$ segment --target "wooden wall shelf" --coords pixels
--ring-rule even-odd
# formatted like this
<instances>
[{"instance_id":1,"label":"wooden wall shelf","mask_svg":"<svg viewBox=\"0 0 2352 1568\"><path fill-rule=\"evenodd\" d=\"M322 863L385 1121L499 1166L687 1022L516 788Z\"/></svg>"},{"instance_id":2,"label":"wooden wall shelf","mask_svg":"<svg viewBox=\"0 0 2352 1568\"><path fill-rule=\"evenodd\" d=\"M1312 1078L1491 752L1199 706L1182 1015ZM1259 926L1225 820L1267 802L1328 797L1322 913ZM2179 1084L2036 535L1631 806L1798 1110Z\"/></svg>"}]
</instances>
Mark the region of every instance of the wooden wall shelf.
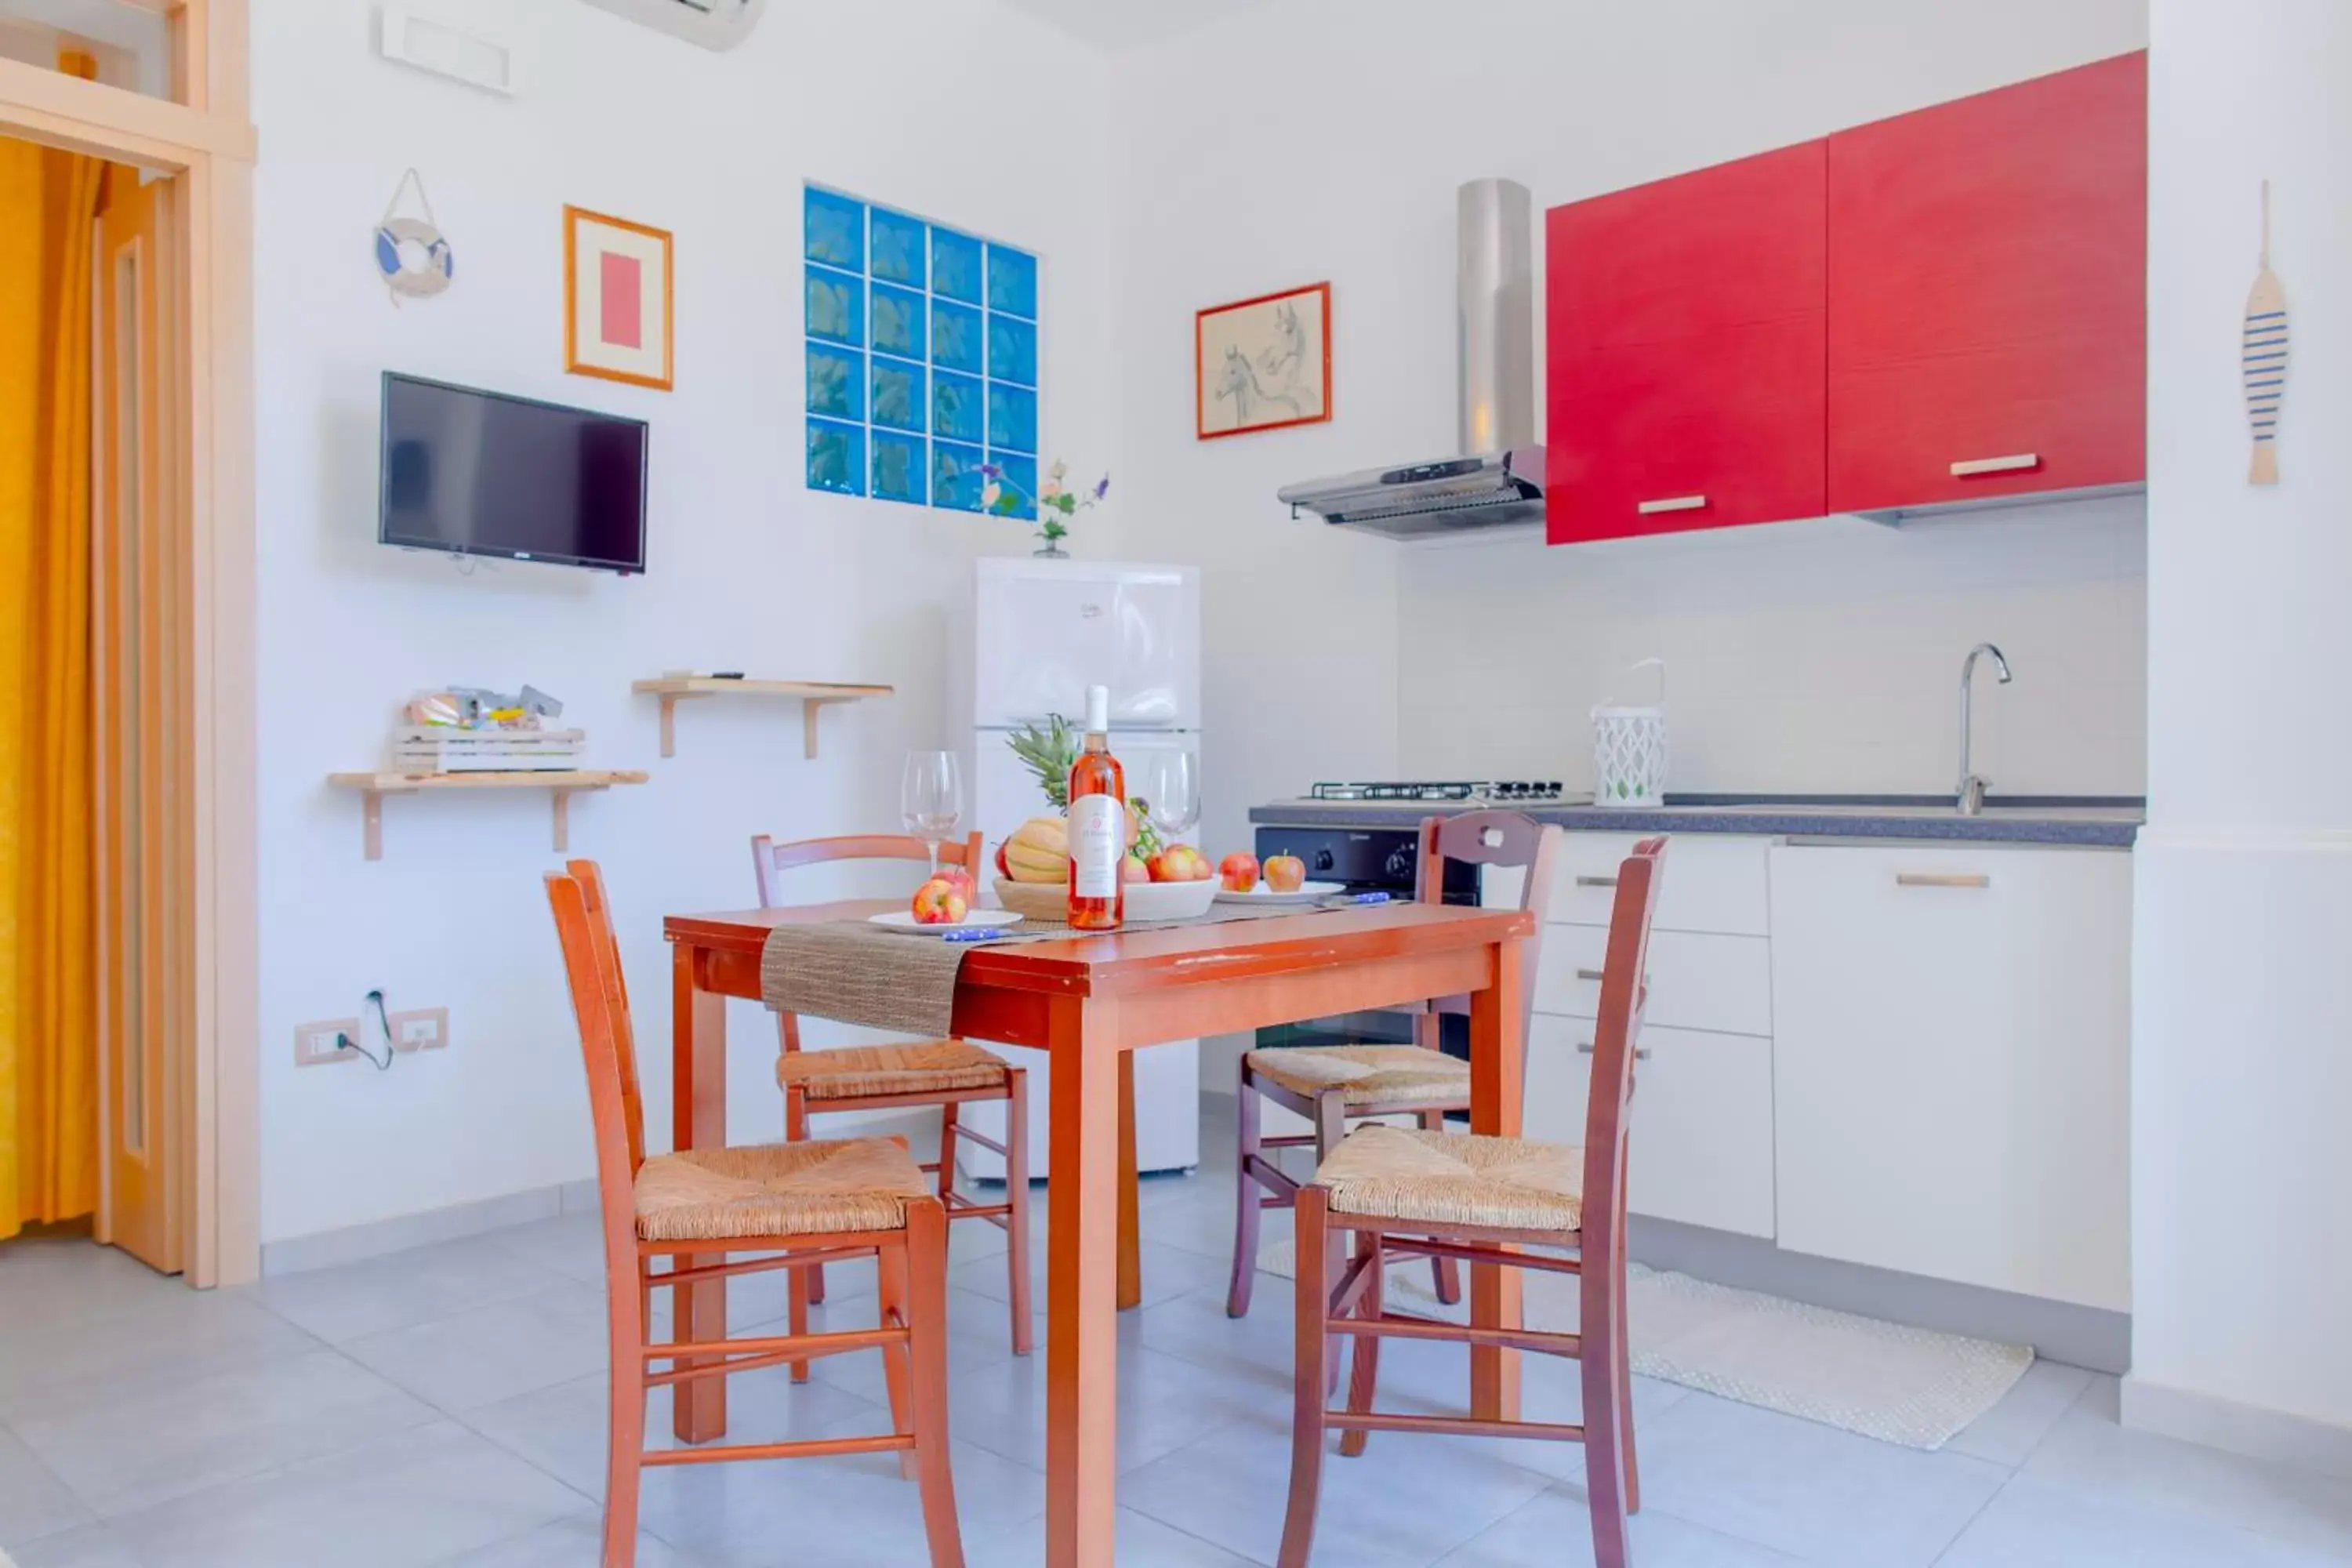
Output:
<instances>
[{"instance_id":1,"label":"wooden wall shelf","mask_svg":"<svg viewBox=\"0 0 2352 1568\"><path fill-rule=\"evenodd\" d=\"M649 782L644 771L593 771L484 772L434 774L407 774L396 773L340 773L328 775L330 787L359 791L362 794L365 859L382 859L382 802L384 795L454 790L544 789L552 794L552 847L558 854L568 850L568 806L572 795Z\"/></svg>"},{"instance_id":2,"label":"wooden wall shelf","mask_svg":"<svg viewBox=\"0 0 2352 1568\"><path fill-rule=\"evenodd\" d=\"M656 695L660 699L661 755L667 759L675 756L675 709L680 701L705 697L728 695L795 699L803 702L804 756L813 760L818 756L818 715L824 706L895 695L891 686L761 679L729 679L697 675L636 680L632 687L636 693Z\"/></svg>"}]
</instances>

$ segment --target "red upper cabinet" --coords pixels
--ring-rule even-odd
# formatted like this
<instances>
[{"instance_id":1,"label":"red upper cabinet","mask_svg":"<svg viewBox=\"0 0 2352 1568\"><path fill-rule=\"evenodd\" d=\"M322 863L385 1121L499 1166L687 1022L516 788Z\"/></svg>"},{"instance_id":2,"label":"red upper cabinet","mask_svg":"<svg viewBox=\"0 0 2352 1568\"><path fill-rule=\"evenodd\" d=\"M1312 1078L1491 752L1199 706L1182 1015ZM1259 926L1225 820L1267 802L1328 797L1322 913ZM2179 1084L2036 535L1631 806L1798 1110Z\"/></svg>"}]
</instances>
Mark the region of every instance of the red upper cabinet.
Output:
<instances>
[{"instance_id":1,"label":"red upper cabinet","mask_svg":"<svg viewBox=\"0 0 2352 1568\"><path fill-rule=\"evenodd\" d=\"M1548 216L1547 524L1549 542L1558 543L1821 515L1826 510L1824 333L1827 280L1827 151L1819 141L1550 210Z\"/></svg>"},{"instance_id":2,"label":"red upper cabinet","mask_svg":"<svg viewBox=\"0 0 2352 1568\"><path fill-rule=\"evenodd\" d=\"M1884 510L2143 481L2145 477L2145 283L2147 152L2146 56L2136 53L1832 135L1829 147L1828 510Z\"/></svg>"}]
</instances>

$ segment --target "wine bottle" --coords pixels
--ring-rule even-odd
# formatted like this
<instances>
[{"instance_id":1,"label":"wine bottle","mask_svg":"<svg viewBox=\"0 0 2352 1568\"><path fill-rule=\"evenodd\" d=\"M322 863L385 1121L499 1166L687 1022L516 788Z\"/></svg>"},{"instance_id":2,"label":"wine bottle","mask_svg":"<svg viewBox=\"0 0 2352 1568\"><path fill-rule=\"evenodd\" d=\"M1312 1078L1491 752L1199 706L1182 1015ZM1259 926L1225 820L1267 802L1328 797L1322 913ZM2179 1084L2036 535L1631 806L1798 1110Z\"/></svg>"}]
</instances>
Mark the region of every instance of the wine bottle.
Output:
<instances>
[{"instance_id":1,"label":"wine bottle","mask_svg":"<svg viewBox=\"0 0 2352 1568\"><path fill-rule=\"evenodd\" d=\"M1088 687L1084 746L1070 770L1067 791L1070 867L1067 897L1067 921L1075 930L1111 931L1122 926L1124 914L1122 863L1126 849L1128 823L1123 770L1108 748L1108 687Z\"/></svg>"}]
</instances>

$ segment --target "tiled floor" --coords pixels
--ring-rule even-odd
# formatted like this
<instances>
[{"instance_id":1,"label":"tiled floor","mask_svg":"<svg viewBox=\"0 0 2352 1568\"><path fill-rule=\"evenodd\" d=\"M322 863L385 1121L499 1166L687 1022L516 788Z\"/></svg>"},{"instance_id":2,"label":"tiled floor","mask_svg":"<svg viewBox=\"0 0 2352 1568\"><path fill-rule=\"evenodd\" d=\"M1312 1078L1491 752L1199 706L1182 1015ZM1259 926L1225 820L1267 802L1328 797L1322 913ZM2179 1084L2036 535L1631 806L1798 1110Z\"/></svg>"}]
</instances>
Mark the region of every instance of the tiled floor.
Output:
<instances>
[{"instance_id":1,"label":"tiled floor","mask_svg":"<svg viewBox=\"0 0 2352 1568\"><path fill-rule=\"evenodd\" d=\"M47 1240L0 1245L0 1543L23 1568L579 1568L595 1563L604 1414L600 1253L591 1221L576 1216L238 1291L195 1295L89 1243ZM1914 1453L1669 1385L1639 1381L1636 1409L1647 1507L1634 1527L1642 1568L1747 1568L1747 1564L2298 1566L2352 1563L2352 1484L2118 1429L2114 1380L2047 1363L1943 1453ZM1272 1560L1286 1492L1290 1331L1279 1284L1238 1324L1221 1310L1231 1210L1230 1123L1212 1111L1202 1174L1152 1180L1146 1192L1148 1306L1122 1321L1120 1563L1153 1568L1222 1568ZM1380 1436L1362 1460L1330 1462L1318 1561L1349 1568L1552 1568L1591 1561L1577 1449L1568 1447ZM886 1458L652 1471L646 1486L644 1568L921 1563L916 1498ZM975 1568L1043 1562L1042 1366L1008 1354L999 1234L956 1226L951 1330L953 1457L968 1553ZM876 1356L820 1362L815 1382L795 1388L780 1370L736 1380L732 1406L738 1433L784 1437L880 1430L887 1421ZM1460 1352L1398 1343L1382 1371L1387 1403L1433 1408L1458 1395ZM1574 1369L1540 1363L1530 1370L1531 1414L1574 1419ZM841 1322L872 1313L872 1272L839 1269L825 1314ZM776 1277L737 1282L739 1330L782 1313Z\"/></svg>"}]
</instances>

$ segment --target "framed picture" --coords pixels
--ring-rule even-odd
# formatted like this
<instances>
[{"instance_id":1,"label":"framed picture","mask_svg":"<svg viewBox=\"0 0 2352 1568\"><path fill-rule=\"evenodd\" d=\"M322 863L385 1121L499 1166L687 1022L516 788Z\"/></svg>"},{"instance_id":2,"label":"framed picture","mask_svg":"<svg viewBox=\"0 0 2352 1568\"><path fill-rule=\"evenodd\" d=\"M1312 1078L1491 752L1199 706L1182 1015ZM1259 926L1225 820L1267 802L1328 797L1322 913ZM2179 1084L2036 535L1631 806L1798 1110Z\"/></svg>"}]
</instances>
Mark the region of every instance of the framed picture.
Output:
<instances>
[{"instance_id":1,"label":"framed picture","mask_svg":"<svg viewBox=\"0 0 2352 1568\"><path fill-rule=\"evenodd\" d=\"M1196 411L1198 437L1207 439L1326 421L1331 417L1330 286L1328 281L1200 310L1196 318Z\"/></svg>"},{"instance_id":2,"label":"framed picture","mask_svg":"<svg viewBox=\"0 0 2352 1568\"><path fill-rule=\"evenodd\" d=\"M673 386L673 291L672 236L667 232L567 205L565 209L565 369L571 373L664 390Z\"/></svg>"}]
</instances>

